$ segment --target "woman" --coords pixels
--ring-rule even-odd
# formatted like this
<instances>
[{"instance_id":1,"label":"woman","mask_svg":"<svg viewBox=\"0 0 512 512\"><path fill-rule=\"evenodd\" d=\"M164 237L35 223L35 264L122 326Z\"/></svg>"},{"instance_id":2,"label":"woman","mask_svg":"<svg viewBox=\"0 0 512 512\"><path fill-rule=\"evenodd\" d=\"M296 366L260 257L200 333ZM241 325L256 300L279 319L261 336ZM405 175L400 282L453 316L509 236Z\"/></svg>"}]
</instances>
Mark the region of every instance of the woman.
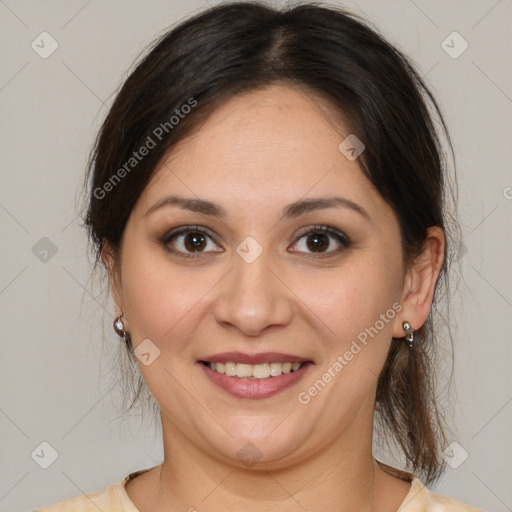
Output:
<instances>
[{"instance_id":1,"label":"woman","mask_svg":"<svg viewBox=\"0 0 512 512\"><path fill-rule=\"evenodd\" d=\"M441 453L448 443L433 389L434 336L432 302L447 267L445 164L436 125L444 126L435 102L408 60L362 21L343 11L308 5L280 11L260 4L239 3L217 6L185 22L162 37L125 82L101 129L91 161L91 190L86 222L100 259L106 267L117 313L114 326L160 409L165 457L161 465L134 473L100 493L79 497L43 510L204 511L354 511L471 511L475 509L427 490L444 469ZM409 472L386 466L372 454L375 412L379 432L393 439L402 452Z\"/></svg>"}]
</instances>

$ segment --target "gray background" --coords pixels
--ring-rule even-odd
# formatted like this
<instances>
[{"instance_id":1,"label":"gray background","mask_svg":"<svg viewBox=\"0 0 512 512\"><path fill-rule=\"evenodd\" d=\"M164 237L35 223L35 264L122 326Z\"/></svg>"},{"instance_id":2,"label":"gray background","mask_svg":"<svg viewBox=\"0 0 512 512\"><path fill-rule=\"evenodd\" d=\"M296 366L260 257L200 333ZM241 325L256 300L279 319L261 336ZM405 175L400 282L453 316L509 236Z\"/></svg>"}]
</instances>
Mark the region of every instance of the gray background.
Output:
<instances>
[{"instance_id":1,"label":"gray background","mask_svg":"<svg viewBox=\"0 0 512 512\"><path fill-rule=\"evenodd\" d=\"M170 25L213 2L194 1L0 0L0 92L2 157L1 162L0 212L1 237L0 284L1 367L0 378L0 511L29 510L89 491L101 490L135 470L156 465L162 460L159 436L133 416L117 420L113 412L120 394L111 370L119 344L110 328L112 306L90 278L91 266L86 256L86 240L77 220L77 192L81 189L87 155L97 130L126 71L145 46ZM355 0L342 3L370 20L414 59L437 95L451 131L457 156L464 248L460 255L462 279L453 299L456 400L453 416L458 428L452 466L467 452L469 457L456 468L450 467L435 490L491 511L512 511L512 420L511 349L512 280L510 263L512 215L511 132L512 94L511 53L512 0ZM30 45L45 30L58 42L58 49L45 60ZM46 440L59 454L47 470L40 467L51 450L38 448ZM460 52L463 40L446 37L456 30L470 46L456 59L445 51Z\"/></svg>"}]
</instances>

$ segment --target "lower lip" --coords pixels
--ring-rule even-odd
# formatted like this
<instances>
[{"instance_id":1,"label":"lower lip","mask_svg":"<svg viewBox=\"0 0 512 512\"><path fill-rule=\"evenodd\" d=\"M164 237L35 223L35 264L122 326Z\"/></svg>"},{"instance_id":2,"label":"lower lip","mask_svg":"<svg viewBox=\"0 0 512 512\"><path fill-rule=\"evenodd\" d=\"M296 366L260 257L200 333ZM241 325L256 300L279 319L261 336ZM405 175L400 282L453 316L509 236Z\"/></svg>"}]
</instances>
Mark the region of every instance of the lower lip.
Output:
<instances>
[{"instance_id":1,"label":"lower lip","mask_svg":"<svg viewBox=\"0 0 512 512\"><path fill-rule=\"evenodd\" d=\"M303 364L300 369L290 373L264 379L249 379L229 376L212 370L207 366L201 363L198 363L202 368L206 376L216 385L233 396L239 398L258 399L267 398L273 396L297 383L305 374L313 363L308 362Z\"/></svg>"}]
</instances>

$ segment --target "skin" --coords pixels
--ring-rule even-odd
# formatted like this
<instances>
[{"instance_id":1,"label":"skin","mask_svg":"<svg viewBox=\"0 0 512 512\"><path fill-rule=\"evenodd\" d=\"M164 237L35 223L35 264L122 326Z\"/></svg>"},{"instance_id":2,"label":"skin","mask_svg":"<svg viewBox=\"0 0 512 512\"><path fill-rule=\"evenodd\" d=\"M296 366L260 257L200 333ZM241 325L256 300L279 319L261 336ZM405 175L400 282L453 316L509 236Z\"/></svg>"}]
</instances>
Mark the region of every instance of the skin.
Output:
<instances>
[{"instance_id":1,"label":"skin","mask_svg":"<svg viewBox=\"0 0 512 512\"><path fill-rule=\"evenodd\" d=\"M384 472L372 456L372 428L377 380L394 337L404 337L402 323L406 320L418 329L427 318L443 258L444 235L440 228L430 227L424 253L408 268L403 263L398 221L394 213L362 173L356 161L350 162L337 148L349 132L334 124L325 103L311 94L279 84L232 98L217 109L195 134L182 141L163 159L129 217L119 255L106 244L102 256L110 271L112 291L118 312L122 311L135 348L148 337L161 353L148 367L139 362L140 371L161 409L165 462L131 481L126 486L127 494L141 512L190 510L207 511L309 511L398 510L411 485ZM227 350L254 353L270 351L290 353L315 362L300 382L274 396L256 400L235 398L212 384L196 361ZM299 402L298 393L306 391L343 354L362 331L374 324L395 303L402 308L306 406ZM216 236L192 259L167 252L161 239L173 228L189 225L207 228ZM366 210L368 218L347 206L317 210L284 220L281 211L294 200L340 195ZM172 206L147 211L170 194L213 201L226 210L225 220ZM327 258L307 246L309 227L325 224L346 234L352 241L348 248L328 236ZM236 247L249 235L264 249L255 261L249 264L236 253ZM250 442L262 458L250 467L236 456ZM167 245L185 252L184 235Z\"/></svg>"}]
</instances>

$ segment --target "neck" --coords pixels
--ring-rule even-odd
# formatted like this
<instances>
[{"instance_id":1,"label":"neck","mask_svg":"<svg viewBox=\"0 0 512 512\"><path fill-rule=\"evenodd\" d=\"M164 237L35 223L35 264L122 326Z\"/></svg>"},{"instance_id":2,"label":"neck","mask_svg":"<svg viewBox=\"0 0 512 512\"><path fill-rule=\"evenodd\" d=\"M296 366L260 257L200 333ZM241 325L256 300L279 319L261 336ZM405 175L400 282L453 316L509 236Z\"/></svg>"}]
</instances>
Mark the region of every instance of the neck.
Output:
<instances>
[{"instance_id":1,"label":"neck","mask_svg":"<svg viewBox=\"0 0 512 512\"><path fill-rule=\"evenodd\" d=\"M164 461L158 472L157 495L160 509L173 510L222 510L226 512L243 510L258 511L278 509L282 512L304 510L332 510L337 512L374 511L376 489L381 487L382 471L372 456L371 443L363 446L361 439L371 439L371 435L362 431L337 439L334 443L298 464L281 465L277 468L270 463L258 464L252 467L240 467L209 456L182 437L175 431L164 433Z\"/></svg>"}]
</instances>

